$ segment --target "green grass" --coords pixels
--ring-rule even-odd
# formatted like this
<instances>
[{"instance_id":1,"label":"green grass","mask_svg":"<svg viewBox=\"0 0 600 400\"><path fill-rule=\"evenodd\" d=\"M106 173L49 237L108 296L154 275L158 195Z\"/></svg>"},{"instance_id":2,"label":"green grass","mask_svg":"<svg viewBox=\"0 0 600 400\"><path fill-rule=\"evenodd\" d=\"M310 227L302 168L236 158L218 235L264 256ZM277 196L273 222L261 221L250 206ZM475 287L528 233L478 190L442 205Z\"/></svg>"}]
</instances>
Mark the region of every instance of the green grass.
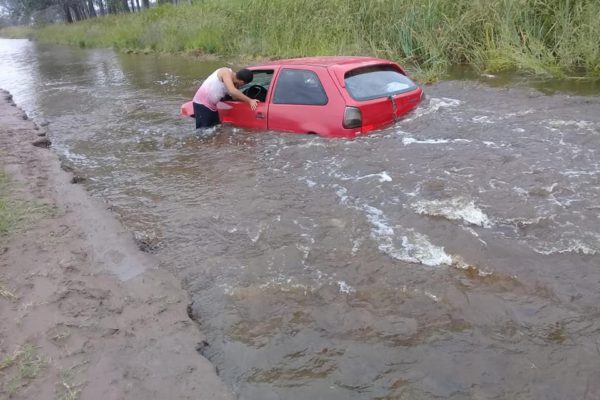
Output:
<instances>
[{"instance_id":1,"label":"green grass","mask_svg":"<svg viewBox=\"0 0 600 400\"><path fill-rule=\"evenodd\" d=\"M0 29L0 36L7 38L26 38L33 37L33 30L31 27L21 26L13 26Z\"/></svg>"},{"instance_id":2,"label":"green grass","mask_svg":"<svg viewBox=\"0 0 600 400\"><path fill-rule=\"evenodd\" d=\"M21 229L27 222L36 217L56 215L57 211L51 207L17 199L11 191L12 187L5 173L0 170L0 244Z\"/></svg>"},{"instance_id":3,"label":"green grass","mask_svg":"<svg viewBox=\"0 0 600 400\"><path fill-rule=\"evenodd\" d=\"M33 380L38 377L40 372L46 365L46 361L37 354L37 348L30 344L26 344L12 354L0 359L0 393L7 393L9 398L15 394L20 389L28 385Z\"/></svg>"},{"instance_id":4,"label":"green grass","mask_svg":"<svg viewBox=\"0 0 600 400\"><path fill-rule=\"evenodd\" d=\"M10 300L16 300L17 298L17 296L13 293L7 289L6 289L2 283L2 281L0 281L0 298L4 298Z\"/></svg>"},{"instance_id":5,"label":"green grass","mask_svg":"<svg viewBox=\"0 0 600 400\"><path fill-rule=\"evenodd\" d=\"M8 181L4 172L0 171L0 238L8 236L10 233L14 232L23 220L25 216L25 208L9 196L8 189Z\"/></svg>"},{"instance_id":6,"label":"green grass","mask_svg":"<svg viewBox=\"0 0 600 400\"><path fill-rule=\"evenodd\" d=\"M194 4L177 6L165 5L139 13L104 17L68 25L52 25L21 33L49 42L67 43L83 47L110 47L130 51L186 52L212 54L249 60L265 57L282 57L349 54L356 55L371 55L394 59L414 68L432 79L441 75L452 65L469 64L481 71L518 70L561 77L574 74L592 76L600 76L600 1L591 0L259 0L195 0Z\"/></svg>"},{"instance_id":7,"label":"green grass","mask_svg":"<svg viewBox=\"0 0 600 400\"><path fill-rule=\"evenodd\" d=\"M66 369L61 371L61 381L59 385L59 395L58 400L78 400L81 393L80 384L73 383L74 379L74 371L71 369Z\"/></svg>"}]
</instances>

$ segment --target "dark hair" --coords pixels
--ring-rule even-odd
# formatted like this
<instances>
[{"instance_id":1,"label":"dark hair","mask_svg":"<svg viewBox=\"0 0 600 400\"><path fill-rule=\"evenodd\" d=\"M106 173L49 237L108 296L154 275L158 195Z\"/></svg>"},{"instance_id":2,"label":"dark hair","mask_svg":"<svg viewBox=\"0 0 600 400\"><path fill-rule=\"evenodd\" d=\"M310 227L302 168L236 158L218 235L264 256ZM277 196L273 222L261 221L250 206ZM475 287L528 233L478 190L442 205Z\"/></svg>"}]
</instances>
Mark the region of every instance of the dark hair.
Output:
<instances>
[{"instance_id":1,"label":"dark hair","mask_svg":"<svg viewBox=\"0 0 600 400\"><path fill-rule=\"evenodd\" d=\"M253 72L247 69L240 69L236 74L236 78L245 82L246 84L251 82L253 79Z\"/></svg>"}]
</instances>

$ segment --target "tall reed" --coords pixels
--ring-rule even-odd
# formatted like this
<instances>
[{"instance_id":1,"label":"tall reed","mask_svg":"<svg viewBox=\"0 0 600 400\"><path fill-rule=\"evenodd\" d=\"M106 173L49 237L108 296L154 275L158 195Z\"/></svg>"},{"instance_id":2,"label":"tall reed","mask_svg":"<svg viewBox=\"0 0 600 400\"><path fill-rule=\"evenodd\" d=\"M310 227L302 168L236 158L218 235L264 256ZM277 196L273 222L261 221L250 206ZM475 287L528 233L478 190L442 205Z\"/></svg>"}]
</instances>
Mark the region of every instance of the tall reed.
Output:
<instances>
[{"instance_id":1,"label":"tall reed","mask_svg":"<svg viewBox=\"0 0 600 400\"><path fill-rule=\"evenodd\" d=\"M192 5L162 6L139 13L104 17L69 25L51 25L35 29L34 34L40 40L95 47L102 46L145 51L177 52L182 51L213 53L244 58L351 54L380 56L398 60L435 75L456 64L469 64L481 70L494 71L515 69L559 76L576 72L600 77L600 1L594 0L287 0L196 0Z\"/></svg>"}]
</instances>

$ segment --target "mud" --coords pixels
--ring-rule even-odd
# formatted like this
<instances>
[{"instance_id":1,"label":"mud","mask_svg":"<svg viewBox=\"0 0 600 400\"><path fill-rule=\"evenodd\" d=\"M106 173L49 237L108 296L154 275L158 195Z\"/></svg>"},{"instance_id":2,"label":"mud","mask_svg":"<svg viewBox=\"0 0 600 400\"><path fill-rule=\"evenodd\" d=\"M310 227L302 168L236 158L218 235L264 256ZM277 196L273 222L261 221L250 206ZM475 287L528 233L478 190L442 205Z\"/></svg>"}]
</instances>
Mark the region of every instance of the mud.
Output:
<instances>
[{"instance_id":1,"label":"mud","mask_svg":"<svg viewBox=\"0 0 600 400\"><path fill-rule=\"evenodd\" d=\"M140 251L133 238L101 203L90 198L81 186L71 183L80 179L61 169L58 158L52 151L35 146L41 128L23 117L24 113L15 106L9 93L0 91L0 163L10 179L10 194L21 204L25 204L29 214L19 230L9 237L0 237L0 399L233 399L218 377L215 368L196 350L207 346L206 338L187 314L188 297L176 279L151 256Z\"/></svg>"}]
</instances>

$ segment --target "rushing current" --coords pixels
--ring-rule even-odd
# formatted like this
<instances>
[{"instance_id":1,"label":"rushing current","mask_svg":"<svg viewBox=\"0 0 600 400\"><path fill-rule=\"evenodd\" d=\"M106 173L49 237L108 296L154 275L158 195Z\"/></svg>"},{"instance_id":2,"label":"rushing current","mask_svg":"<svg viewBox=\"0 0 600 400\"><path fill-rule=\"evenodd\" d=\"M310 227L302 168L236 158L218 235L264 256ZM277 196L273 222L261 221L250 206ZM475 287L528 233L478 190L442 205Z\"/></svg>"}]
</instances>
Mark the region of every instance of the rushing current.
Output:
<instances>
[{"instance_id":1,"label":"rushing current","mask_svg":"<svg viewBox=\"0 0 600 400\"><path fill-rule=\"evenodd\" d=\"M598 82L533 80L526 77L502 78L488 75L468 80L451 80L424 87L426 97L418 109L392 127L352 141L276 132L251 132L225 126L206 132L195 132L193 120L179 117L179 105L190 98L202 80L221 63L156 55L127 55L114 52L42 45L24 40L0 40L0 87L12 92L16 101L37 123L47 124L54 151L82 178L91 194L106 201L127 228L181 280L193 299L192 314L210 340L203 354L215 364L222 378L244 400L307 399L600 399L600 86Z\"/></svg>"}]
</instances>

